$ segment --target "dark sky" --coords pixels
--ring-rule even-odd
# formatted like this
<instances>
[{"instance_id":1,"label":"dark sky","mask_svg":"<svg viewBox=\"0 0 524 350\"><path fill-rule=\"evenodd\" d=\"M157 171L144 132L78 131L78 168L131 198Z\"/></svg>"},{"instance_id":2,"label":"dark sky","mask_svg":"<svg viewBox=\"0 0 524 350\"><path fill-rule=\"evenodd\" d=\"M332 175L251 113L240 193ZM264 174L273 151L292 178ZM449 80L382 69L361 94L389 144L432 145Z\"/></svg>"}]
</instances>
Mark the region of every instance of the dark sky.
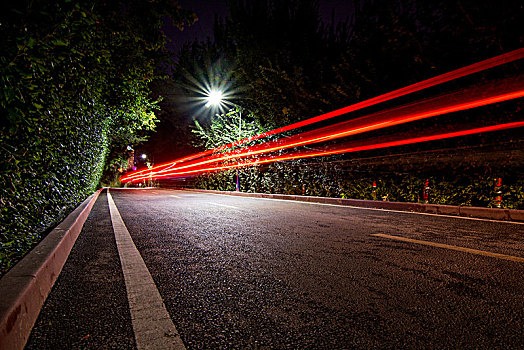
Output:
<instances>
[{"instance_id":1,"label":"dark sky","mask_svg":"<svg viewBox=\"0 0 524 350\"><path fill-rule=\"evenodd\" d=\"M226 0L178 0L181 6L194 11L199 19L194 25L181 31L177 27L166 26L163 30L171 41L168 45L169 50L176 55L184 44L196 40L205 40L209 37L213 40L213 27L215 16L223 17L227 16ZM138 153L144 152L152 156L155 162L165 162L171 160L175 157L186 155L188 151L193 152L191 148L183 149L179 149L180 145L174 145L172 136L174 131L168 127L160 127L147 143L137 148ZM319 7L320 14L324 22L330 22L332 18L333 8L335 11L335 22L343 21L352 14L352 0L319 0ZM176 149L180 154L172 152Z\"/></svg>"},{"instance_id":2,"label":"dark sky","mask_svg":"<svg viewBox=\"0 0 524 350\"><path fill-rule=\"evenodd\" d=\"M213 32L213 25L215 16L223 17L227 16L226 0L178 0L181 6L194 11L199 19L194 25L181 32L176 28L170 27L164 29L168 37L172 39L168 46L171 52L177 53L183 44L187 42L194 41L195 39L204 40L209 36L212 40ZM323 22L331 22L333 10L335 10L335 22L343 21L352 14L353 0L319 0L319 9Z\"/></svg>"}]
</instances>

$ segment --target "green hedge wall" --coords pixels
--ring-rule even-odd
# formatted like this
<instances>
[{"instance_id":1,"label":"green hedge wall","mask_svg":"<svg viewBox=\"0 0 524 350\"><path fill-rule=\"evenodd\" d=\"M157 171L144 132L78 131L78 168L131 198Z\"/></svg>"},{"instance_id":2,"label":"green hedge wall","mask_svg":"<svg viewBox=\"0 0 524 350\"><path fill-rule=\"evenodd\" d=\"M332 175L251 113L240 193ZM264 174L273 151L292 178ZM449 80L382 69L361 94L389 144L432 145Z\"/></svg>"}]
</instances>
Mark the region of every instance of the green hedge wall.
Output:
<instances>
[{"instance_id":1,"label":"green hedge wall","mask_svg":"<svg viewBox=\"0 0 524 350\"><path fill-rule=\"evenodd\" d=\"M181 26L187 21L193 21L195 16L179 8L176 3L166 0L152 2L143 0L97 1L66 0L52 1L8 1L0 4L0 198L1 206L0 229L0 274L6 272L60 220L98 187L109 157L126 158L129 146L144 140L144 132L154 129L156 101L151 99L149 83L158 77L157 68L165 57L165 38L160 28L166 18L171 18L174 24Z\"/></svg>"},{"instance_id":2,"label":"green hedge wall","mask_svg":"<svg viewBox=\"0 0 524 350\"><path fill-rule=\"evenodd\" d=\"M312 165L286 163L262 167L253 167L240 170L240 190L246 192L317 196L373 200L383 200L403 202L424 202L425 181L429 181L428 202L437 204L488 207L497 207L495 186L500 178L486 171L486 168L457 168L447 171L437 170L426 172L401 173L372 168L365 172L353 170L346 166L330 163ZM524 177L513 175L521 170L506 169L503 174L496 174L502 177L502 208L524 209ZM196 188L217 190L234 191L236 182L236 169L200 175L195 183Z\"/></svg>"}]
</instances>

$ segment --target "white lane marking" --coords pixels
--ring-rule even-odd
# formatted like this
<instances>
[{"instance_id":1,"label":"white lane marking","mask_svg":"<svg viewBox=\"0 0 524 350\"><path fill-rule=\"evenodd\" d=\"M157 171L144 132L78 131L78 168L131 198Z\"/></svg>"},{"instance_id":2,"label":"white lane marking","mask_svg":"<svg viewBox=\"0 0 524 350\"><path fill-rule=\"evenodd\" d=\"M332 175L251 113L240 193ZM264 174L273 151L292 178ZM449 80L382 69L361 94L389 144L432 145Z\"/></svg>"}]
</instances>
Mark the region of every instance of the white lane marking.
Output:
<instances>
[{"instance_id":1,"label":"white lane marking","mask_svg":"<svg viewBox=\"0 0 524 350\"><path fill-rule=\"evenodd\" d=\"M115 189L120 190L145 190L158 189L155 187L135 187L137 188L131 187L120 187Z\"/></svg>"},{"instance_id":2,"label":"white lane marking","mask_svg":"<svg viewBox=\"0 0 524 350\"><path fill-rule=\"evenodd\" d=\"M517 262L524 263L524 258L515 256L497 253L474 249L440 243L407 238L403 237L384 234L371 234L371 236L380 237L389 239L418 244L430 246L463 252L479 255L485 256Z\"/></svg>"},{"instance_id":3,"label":"white lane marking","mask_svg":"<svg viewBox=\"0 0 524 350\"><path fill-rule=\"evenodd\" d=\"M301 201L295 200L288 200L271 198L239 196L223 194L207 193L208 194L220 196L227 196L239 198L259 199L273 201L278 201L292 203L300 203L313 205L332 206L336 207L358 209L363 210L380 211L407 214L422 215L429 216L444 217L448 218L469 220L486 222L505 223L520 225L524 225L524 222L520 222L504 220L497 220L477 218L462 216L439 214L416 212L396 210L389 209L360 207L347 205L335 204L312 202Z\"/></svg>"},{"instance_id":4,"label":"white lane marking","mask_svg":"<svg viewBox=\"0 0 524 350\"><path fill-rule=\"evenodd\" d=\"M107 194L111 218L125 282L136 343L139 350L144 349L186 349L168 313L158 290L143 260L134 243L108 190Z\"/></svg>"},{"instance_id":5,"label":"white lane marking","mask_svg":"<svg viewBox=\"0 0 524 350\"><path fill-rule=\"evenodd\" d=\"M170 197L177 198L182 198L180 196L174 195L169 195Z\"/></svg>"},{"instance_id":6,"label":"white lane marking","mask_svg":"<svg viewBox=\"0 0 524 350\"><path fill-rule=\"evenodd\" d=\"M206 203L211 204L213 205L225 207L229 208L238 209L240 210L241 208L233 206L222 204L212 202L208 202Z\"/></svg>"}]
</instances>

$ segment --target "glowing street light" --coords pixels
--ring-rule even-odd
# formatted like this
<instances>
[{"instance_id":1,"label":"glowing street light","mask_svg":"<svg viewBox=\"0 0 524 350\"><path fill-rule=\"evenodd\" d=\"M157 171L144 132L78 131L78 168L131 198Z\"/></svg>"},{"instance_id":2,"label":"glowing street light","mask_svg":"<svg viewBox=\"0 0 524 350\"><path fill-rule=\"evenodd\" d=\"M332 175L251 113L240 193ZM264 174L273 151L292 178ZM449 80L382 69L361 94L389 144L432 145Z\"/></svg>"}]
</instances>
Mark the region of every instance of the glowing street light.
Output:
<instances>
[{"instance_id":1,"label":"glowing street light","mask_svg":"<svg viewBox=\"0 0 524 350\"><path fill-rule=\"evenodd\" d=\"M219 90L211 90L206 98L207 102L205 106L209 108L209 107L214 106L219 106L222 102L224 96L222 92Z\"/></svg>"},{"instance_id":2,"label":"glowing street light","mask_svg":"<svg viewBox=\"0 0 524 350\"><path fill-rule=\"evenodd\" d=\"M238 107L239 111L239 141L241 138L241 129L242 123L241 125L242 119L241 121L242 116L241 107L229 101L224 101L224 94L219 90L213 89L209 91L206 97L207 102L205 106L209 108L209 107L214 106L219 106L223 103L231 105ZM239 169L237 168L236 191L239 192Z\"/></svg>"},{"instance_id":3,"label":"glowing street light","mask_svg":"<svg viewBox=\"0 0 524 350\"><path fill-rule=\"evenodd\" d=\"M147 155L146 154L142 154L141 157L141 158L145 160L147 157Z\"/></svg>"}]
</instances>

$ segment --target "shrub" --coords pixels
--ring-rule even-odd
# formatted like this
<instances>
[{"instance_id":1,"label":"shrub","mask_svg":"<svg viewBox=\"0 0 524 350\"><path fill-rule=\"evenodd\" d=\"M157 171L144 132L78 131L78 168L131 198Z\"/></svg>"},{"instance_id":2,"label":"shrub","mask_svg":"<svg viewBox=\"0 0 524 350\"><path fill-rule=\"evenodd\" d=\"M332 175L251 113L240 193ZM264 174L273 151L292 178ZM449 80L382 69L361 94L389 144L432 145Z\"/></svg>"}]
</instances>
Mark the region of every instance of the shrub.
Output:
<instances>
[{"instance_id":1,"label":"shrub","mask_svg":"<svg viewBox=\"0 0 524 350\"><path fill-rule=\"evenodd\" d=\"M191 17L169 1L159 1L147 6L141 1L89 2L64 0L59 1L5 2L0 9L0 81L2 88L0 95L0 200L2 204L0 226L0 273L4 272L18 260L73 208L97 188L109 155L116 157L125 155L127 146L144 140L143 131L154 129L156 102L150 98L149 82L156 77L155 69L163 55L165 39L159 29L164 16L169 16L180 25Z\"/></svg>"}]
</instances>

